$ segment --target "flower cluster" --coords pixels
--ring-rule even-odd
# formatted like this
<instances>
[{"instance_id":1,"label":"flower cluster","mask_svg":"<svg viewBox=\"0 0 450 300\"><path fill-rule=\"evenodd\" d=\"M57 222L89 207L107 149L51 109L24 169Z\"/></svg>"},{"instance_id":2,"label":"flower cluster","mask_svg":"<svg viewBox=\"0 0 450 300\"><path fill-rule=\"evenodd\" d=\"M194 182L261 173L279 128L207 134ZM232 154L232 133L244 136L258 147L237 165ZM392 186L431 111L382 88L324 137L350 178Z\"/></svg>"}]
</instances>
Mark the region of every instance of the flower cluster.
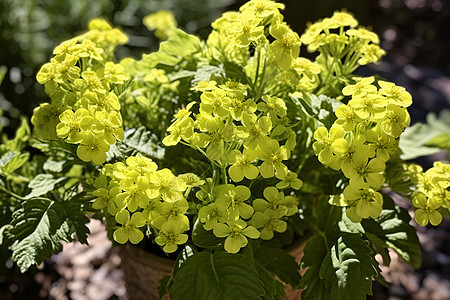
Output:
<instances>
[{"instance_id":1,"label":"flower cluster","mask_svg":"<svg viewBox=\"0 0 450 300\"><path fill-rule=\"evenodd\" d=\"M378 217L382 209L382 195L376 191L383 187L385 164L393 153L398 149L398 138L411 121L406 108L412 103L410 94L403 88L386 81L377 81L379 88L373 84L375 80L373 76L367 78L354 78L354 84L348 85L342 90L343 95L352 97L347 104L341 104L336 110L335 114L337 119L329 130L324 127L319 127L314 134L315 141L313 148L320 162L336 170L342 170L345 177L349 179L349 184L341 196L333 198L332 202L337 205L348 206L347 215L353 222L359 222L363 218Z\"/></svg>"},{"instance_id":2,"label":"flower cluster","mask_svg":"<svg viewBox=\"0 0 450 300\"><path fill-rule=\"evenodd\" d=\"M196 103L192 102L184 109L179 110L175 116L175 120L168 130L170 134L164 138L163 143L167 146L175 145L181 142L203 153L210 161L213 166L222 172L222 184L216 184L209 190L198 193L197 197L203 202L199 212L199 218L206 230L212 230L217 237L226 237L225 250L234 254L247 245L247 237L253 238L272 239L274 232L285 232L287 225L283 218L297 212L298 199L290 195L285 195L282 189L290 188L299 189L302 185L296 174L288 169L283 162L289 159L296 144L296 136L286 116L286 105L282 99L264 94L258 102L246 96L246 86L234 81L228 81L219 85L214 81L201 82L194 89L201 91L199 113L194 116L191 110ZM278 182L275 186L269 186L264 189L262 198L254 199L248 184L237 185L238 183L271 178L277 178ZM235 184L229 183L228 176Z\"/></svg>"},{"instance_id":3,"label":"flower cluster","mask_svg":"<svg viewBox=\"0 0 450 300\"><path fill-rule=\"evenodd\" d=\"M192 187L202 185L203 181L199 180L195 174L184 174L176 177L169 169L159 169L156 163L149 158L142 156L131 156L126 159L125 163L119 162L112 164L106 164L102 170L102 175L96 179L95 184L97 189L92 193L97 197L93 204L94 209L101 209L115 217L115 221L120 224L113 234L114 240L124 245L128 240L132 243L137 244L144 238L143 227L147 227L146 233L155 232L155 242L162 247L165 252L171 253L177 250L179 244L184 244L187 240L186 231L190 229L189 220L186 215L189 205L186 198Z\"/></svg>"},{"instance_id":4,"label":"flower cluster","mask_svg":"<svg viewBox=\"0 0 450 300\"><path fill-rule=\"evenodd\" d=\"M450 210L450 164L445 164L439 161L434 163L433 167L424 172L420 166L416 165L410 165L408 169L412 174L411 178L418 188L413 194L412 204L415 208L415 221L422 226L425 226L429 223L436 226L442 222L442 214L438 211L441 207Z\"/></svg>"},{"instance_id":5,"label":"flower cluster","mask_svg":"<svg viewBox=\"0 0 450 300\"><path fill-rule=\"evenodd\" d=\"M143 24L151 31L155 31L155 36L162 40L166 40L169 36L172 30L177 27L177 23L173 14L171 11L160 10L155 13L150 14L143 18Z\"/></svg>"},{"instance_id":6,"label":"flower cluster","mask_svg":"<svg viewBox=\"0 0 450 300\"><path fill-rule=\"evenodd\" d=\"M378 35L361 26L358 27L358 21L349 13L343 11L341 12L335 12L332 17L323 19L309 25L306 31L301 37L301 42L306 45L309 52L313 52L317 51L321 54L315 60L325 67L322 74L321 82L329 80L335 77L335 83L339 88L343 82L348 83L347 76L354 72L359 66L377 62L386 52L379 45L379 40ZM321 86L319 94L324 93L329 93L333 89L332 95L336 97L340 94L340 90L332 87L325 87Z\"/></svg>"},{"instance_id":7,"label":"flower cluster","mask_svg":"<svg viewBox=\"0 0 450 300\"><path fill-rule=\"evenodd\" d=\"M227 12L221 17L212 23L213 30L207 39L208 52L212 59L231 61L241 65L248 65L248 73L257 72L251 76L256 78L255 85L263 76L258 77L258 71L261 69L281 81L292 89L309 90L316 76L320 71L320 67L306 58L299 57L301 42L300 38L283 19L280 9L285 9L283 4L265 0L254 0L248 2L241 7L239 12ZM256 55L250 60L250 48L254 48ZM260 59L270 58L260 67ZM270 81L266 83L270 88Z\"/></svg>"},{"instance_id":8,"label":"flower cluster","mask_svg":"<svg viewBox=\"0 0 450 300\"><path fill-rule=\"evenodd\" d=\"M361 26L357 27L359 22L351 15L345 12L335 12L332 17L321 20L309 25L306 31L301 37L301 42L309 46L306 48L311 52L319 51L324 52L328 52L331 56L343 59L340 54L348 51L344 50L350 50L345 59L352 60L351 66L356 69L356 62L360 65L365 65L369 63L376 62L385 54L385 51L379 47L379 39L376 34Z\"/></svg>"},{"instance_id":9,"label":"flower cluster","mask_svg":"<svg viewBox=\"0 0 450 300\"><path fill-rule=\"evenodd\" d=\"M50 140L60 138L71 144L78 144L77 154L81 160L98 164L104 163L106 159L106 153L111 145L123 138L122 118L120 112L120 105L118 97L117 87L129 79L122 66L113 62L113 51L116 46L127 42L127 37L117 29L113 29L109 24L102 20L97 19L90 22L88 32L84 34L64 42L55 48L53 52L54 56L49 63L43 65L37 76L37 81L45 86L45 90L51 99L51 103L46 103L35 109L32 119L36 136L46 140Z\"/></svg>"}]
</instances>

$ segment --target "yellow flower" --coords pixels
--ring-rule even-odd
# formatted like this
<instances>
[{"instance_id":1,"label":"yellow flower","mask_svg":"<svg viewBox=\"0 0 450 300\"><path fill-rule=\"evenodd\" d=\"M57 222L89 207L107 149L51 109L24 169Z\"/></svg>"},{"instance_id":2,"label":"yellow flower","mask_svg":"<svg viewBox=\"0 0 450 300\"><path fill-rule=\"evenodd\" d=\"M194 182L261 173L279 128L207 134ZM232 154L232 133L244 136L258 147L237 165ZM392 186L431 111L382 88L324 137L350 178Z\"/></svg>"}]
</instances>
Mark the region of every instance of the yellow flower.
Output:
<instances>
[{"instance_id":1,"label":"yellow flower","mask_svg":"<svg viewBox=\"0 0 450 300\"><path fill-rule=\"evenodd\" d=\"M158 235L155 239L155 241L158 245L163 246L163 250L167 253L172 253L176 251L179 245L186 243L188 239L188 235L184 234L182 229L177 222L172 221L168 221L161 225L161 229Z\"/></svg>"},{"instance_id":2,"label":"yellow flower","mask_svg":"<svg viewBox=\"0 0 450 300\"><path fill-rule=\"evenodd\" d=\"M70 109L66 110L59 116L60 122L56 127L56 131L59 138L66 138L67 136L67 141L71 143L80 143L84 136L83 130L89 130L91 125L94 124L94 118L90 114L88 110L83 108L79 108L74 112Z\"/></svg>"},{"instance_id":3,"label":"yellow flower","mask_svg":"<svg viewBox=\"0 0 450 300\"><path fill-rule=\"evenodd\" d=\"M350 179L350 184L354 186L362 186L366 182L372 187L376 189L380 188L384 182L384 177L382 173L385 169L385 165L384 161L380 158L372 158L369 162L369 153L365 152L355 152L351 164L342 164L342 170L345 176Z\"/></svg>"},{"instance_id":4,"label":"yellow flower","mask_svg":"<svg viewBox=\"0 0 450 300\"><path fill-rule=\"evenodd\" d=\"M134 213L130 218L130 213L126 210L122 210L116 214L115 219L119 224L122 224L122 226L115 230L113 234L114 240L121 244L125 244L129 240L131 243L136 244L140 242L143 239L144 235L139 228L145 225L145 220L142 213L138 212Z\"/></svg>"},{"instance_id":5,"label":"yellow flower","mask_svg":"<svg viewBox=\"0 0 450 300\"><path fill-rule=\"evenodd\" d=\"M256 159L256 155L254 151L248 149L244 149L242 154L239 150L234 149L230 152L228 156L228 161L231 165L228 171L231 178L234 182L238 182L242 181L244 177L251 180L256 178L258 176L259 172L258 168L252 164Z\"/></svg>"},{"instance_id":6,"label":"yellow flower","mask_svg":"<svg viewBox=\"0 0 450 300\"><path fill-rule=\"evenodd\" d=\"M260 230L260 238L264 240L268 240L272 239L274 235L274 231L281 233L286 231L287 227L287 223L281 219L283 216L276 212L267 208L264 212L256 212L252 218L252 224Z\"/></svg>"},{"instance_id":7,"label":"yellow flower","mask_svg":"<svg viewBox=\"0 0 450 300\"><path fill-rule=\"evenodd\" d=\"M318 158L321 163L329 164L334 160L333 154L331 148L332 143L336 140L344 136L344 132L340 126L332 126L329 132L325 127L319 127L314 133L314 137L316 141L313 144L313 148Z\"/></svg>"},{"instance_id":8,"label":"yellow flower","mask_svg":"<svg viewBox=\"0 0 450 300\"><path fill-rule=\"evenodd\" d=\"M90 134L84 134L82 140L77 149L77 154L80 159L86 162L92 161L93 163L98 165L103 164L106 160L106 152L109 150L110 146L105 142L101 139L97 138Z\"/></svg>"},{"instance_id":9,"label":"yellow flower","mask_svg":"<svg viewBox=\"0 0 450 300\"><path fill-rule=\"evenodd\" d=\"M355 112L352 107L345 104L342 104L336 109L335 114L338 119L336 120L336 124L341 125L342 129L346 132L352 131L358 123L360 123L362 120Z\"/></svg>"},{"instance_id":10,"label":"yellow flower","mask_svg":"<svg viewBox=\"0 0 450 300\"><path fill-rule=\"evenodd\" d=\"M276 62L279 67L284 70L288 70L291 66L292 62L299 56L301 43L299 36L286 25L284 24L274 24L276 25L271 25L269 29L270 33L276 40L269 45L269 50L273 58Z\"/></svg>"},{"instance_id":11,"label":"yellow flower","mask_svg":"<svg viewBox=\"0 0 450 300\"><path fill-rule=\"evenodd\" d=\"M366 29L362 27L360 27L356 29L350 29L346 31L346 34L349 36L353 36L362 40L365 41L371 42L377 44L379 43L379 38L377 34Z\"/></svg>"},{"instance_id":12,"label":"yellow flower","mask_svg":"<svg viewBox=\"0 0 450 300\"><path fill-rule=\"evenodd\" d=\"M149 173L149 180L151 184L150 188L147 191L148 196L153 199L154 198L161 196L164 201L171 202L175 202L180 200L184 197L182 193L186 190L187 186L183 180L177 177L168 169L164 169L154 172Z\"/></svg>"},{"instance_id":13,"label":"yellow flower","mask_svg":"<svg viewBox=\"0 0 450 300\"><path fill-rule=\"evenodd\" d=\"M299 179L296 177L298 177L297 173L291 172L293 171L288 171L285 177L283 178L277 178L281 180L280 182L276 184L276 187L279 189L285 189L290 187L294 189L298 190L303 186L303 182Z\"/></svg>"},{"instance_id":14,"label":"yellow flower","mask_svg":"<svg viewBox=\"0 0 450 300\"><path fill-rule=\"evenodd\" d=\"M215 202L217 207L220 211L227 212L230 220L236 220L240 217L245 219L249 219L253 214L254 210L249 204L245 203L251 196L251 192L248 187L243 185L235 186L231 184L225 184L217 187L217 191L218 195Z\"/></svg>"},{"instance_id":15,"label":"yellow flower","mask_svg":"<svg viewBox=\"0 0 450 300\"><path fill-rule=\"evenodd\" d=\"M173 14L171 11L164 10L160 10L155 13L150 14L143 18L143 23L147 28L147 29L151 31L155 30L155 36L162 40L166 40L169 36L173 30L173 29L177 27L177 23Z\"/></svg>"},{"instance_id":16,"label":"yellow flower","mask_svg":"<svg viewBox=\"0 0 450 300\"><path fill-rule=\"evenodd\" d=\"M340 12L336 11L330 19L328 19L328 28L332 29L335 28L348 26L353 28L357 26L358 25L358 21L350 14L346 12Z\"/></svg>"},{"instance_id":17,"label":"yellow flower","mask_svg":"<svg viewBox=\"0 0 450 300\"><path fill-rule=\"evenodd\" d=\"M350 95L363 97L369 93L375 93L377 92L377 88L373 85L372 84L375 80L375 79L372 75L371 77L361 78L352 78L356 81L354 85L348 85L344 87L342 91L343 95L348 96Z\"/></svg>"},{"instance_id":18,"label":"yellow flower","mask_svg":"<svg viewBox=\"0 0 450 300\"><path fill-rule=\"evenodd\" d=\"M355 186L350 183L344 190L343 194L346 201L350 203L354 210L347 210L347 216L353 221L359 222L361 218L377 218L380 214L382 210L383 200L382 195L370 188L368 184L364 184ZM355 212L359 218L351 215Z\"/></svg>"},{"instance_id":19,"label":"yellow flower","mask_svg":"<svg viewBox=\"0 0 450 300\"><path fill-rule=\"evenodd\" d=\"M274 176L275 172L278 178L283 178L286 176L288 169L281 161L289 159L289 150L284 146L279 146L279 143L275 139L270 139L266 142L258 144L256 151L256 156L264 162L261 165L259 170L261 175L265 178L269 178Z\"/></svg>"},{"instance_id":20,"label":"yellow flower","mask_svg":"<svg viewBox=\"0 0 450 300\"><path fill-rule=\"evenodd\" d=\"M242 15L242 19L239 21L234 23L231 27L231 33L234 37L234 40L238 46L243 47L248 47L251 42L255 42L264 35L264 27L259 25L260 24L260 20L251 16L251 15L246 14Z\"/></svg>"},{"instance_id":21,"label":"yellow flower","mask_svg":"<svg viewBox=\"0 0 450 300\"><path fill-rule=\"evenodd\" d=\"M217 223L214 227L213 232L215 236L220 237L226 237L224 245L225 250L229 253L235 253L239 252L240 248L245 247L248 242L247 237L254 239L256 239L260 236L260 232L256 228L252 226L247 226L246 222L240 219L235 221L229 221L225 224L221 223Z\"/></svg>"},{"instance_id":22,"label":"yellow flower","mask_svg":"<svg viewBox=\"0 0 450 300\"><path fill-rule=\"evenodd\" d=\"M406 107L410 106L412 103L412 98L410 94L403 87L397 86L393 83L379 80L378 83L379 84L381 88L379 91L380 94L385 96L388 100L391 103L399 106Z\"/></svg>"},{"instance_id":23,"label":"yellow flower","mask_svg":"<svg viewBox=\"0 0 450 300\"><path fill-rule=\"evenodd\" d=\"M406 109L393 104L388 104L386 108L386 115L381 121L380 125L386 134L392 135L394 138L398 138L400 135L410 123L410 117Z\"/></svg>"},{"instance_id":24,"label":"yellow flower","mask_svg":"<svg viewBox=\"0 0 450 300\"><path fill-rule=\"evenodd\" d=\"M279 9L284 9L285 5L281 3L277 3L273 1L265 0L251 0L253 1L249 1L240 7L240 11L244 12L244 13L253 15L259 18L267 18L275 14L279 14Z\"/></svg>"},{"instance_id":25,"label":"yellow flower","mask_svg":"<svg viewBox=\"0 0 450 300\"><path fill-rule=\"evenodd\" d=\"M414 218L419 225L425 226L429 223L435 226L439 225L442 221L442 216L437 210L440 206L439 204L429 199L423 194L419 193L413 198L412 202L415 208L419 208L415 212Z\"/></svg>"}]
</instances>

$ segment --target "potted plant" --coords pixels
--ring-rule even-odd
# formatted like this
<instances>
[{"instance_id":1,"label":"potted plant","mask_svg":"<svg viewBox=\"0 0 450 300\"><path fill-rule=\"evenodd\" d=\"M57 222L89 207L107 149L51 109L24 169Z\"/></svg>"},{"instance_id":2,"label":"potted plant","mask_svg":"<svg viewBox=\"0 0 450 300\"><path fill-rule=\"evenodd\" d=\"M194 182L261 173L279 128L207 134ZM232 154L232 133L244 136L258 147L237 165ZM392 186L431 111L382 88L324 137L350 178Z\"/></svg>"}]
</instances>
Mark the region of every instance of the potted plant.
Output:
<instances>
[{"instance_id":1,"label":"potted plant","mask_svg":"<svg viewBox=\"0 0 450 300\"><path fill-rule=\"evenodd\" d=\"M268 0L252 0L243 5L238 12L226 12L212 24L212 32L204 41L177 28L171 13L162 11L149 16L143 22L163 40L158 51L144 55L139 61L128 57L119 63L114 59L114 47L127 42L126 36L103 20L92 20L88 32L56 46L52 60L43 66L37 77L51 100L35 109L31 122L34 126L32 135L25 119L15 138L1 145L2 206L5 215L0 242L11 250L13 259L23 271L60 251L62 241L78 240L86 244L88 217L104 219L110 240L126 246L122 253L123 260L144 255L132 243L160 257L168 256L171 273L160 280L159 295L177 299L284 299L286 285L302 290L304 299L359 299L371 294L372 280L384 281L374 255L381 254L384 264L389 265L389 247L416 268L420 265L420 246L406 210L395 204L390 195L397 193L412 201L417 223L437 225L443 219L439 211L448 207L449 165L439 162L426 172L400 158L399 138L410 122L407 108L412 102L410 94L403 88L377 77L361 77L353 74L359 66L377 62L384 54L376 34L361 26L351 14L342 11L308 26L300 36L283 21L282 4ZM163 261L148 263L140 259L130 264L132 273L142 266L157 266ZM300 56L301 44L318 54L313 61ZM154 278L134 275L143 281L132 290L144 289ZM290 253L299 253L306 241L301 264ZM160 274L169 272L162 266Z\"/></svg>"}]
</instances>

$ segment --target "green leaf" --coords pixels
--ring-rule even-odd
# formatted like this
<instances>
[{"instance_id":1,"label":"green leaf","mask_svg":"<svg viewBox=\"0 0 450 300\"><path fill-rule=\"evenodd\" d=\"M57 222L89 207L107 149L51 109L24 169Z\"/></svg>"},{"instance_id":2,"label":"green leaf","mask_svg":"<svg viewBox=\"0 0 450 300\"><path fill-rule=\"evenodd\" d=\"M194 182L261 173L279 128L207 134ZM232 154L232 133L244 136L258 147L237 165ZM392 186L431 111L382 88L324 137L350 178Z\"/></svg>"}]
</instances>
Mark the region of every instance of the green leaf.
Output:
<instances>
[{"instance_id":1,"label":"green leaf","mask_svg":"<svg viewBox=\"0 0 450 300\"><path fill-rule=\"evenodd\" d=\"M301 96L296 96L291 94L291 99L295 104L299 106L310 116L311 116L317 120L320 126L324 126L329 129L337 118L334 113L339 105L343 104L333 98L322 95L317 96L313 94L310 95L311 102L305 99Z\"/></svg>"},{"instance_id":2,"label":"green leaf","mask_svg":"<svg viewBox=\"0 0 450 300\"><path fill-rule=\"evenodd\" d=\"M325 286L325 282L321 280L319 274L322 263L326 255L328 250L323 236L316 235L309 239L304 249L304 255L301 262L301 268L304 269L308 268L302 278L300 282L300 287L305 289L302 293L302 299L326 299L326 295L330 295L330 291L329 287Z\"/></svg>"},{"instance_id":3,"label":"green leaf","mask_svg":"<svg viewBox=\"0 0 450 300\"><path fill-rule=\"evenodd\" d=\"M265 294L262 298L262 299L267 300L275 300L279 299L281 300L285 298L284 286L281 282L272 277L272 276L259 262L255 260L255 268L260 278L264 285ZM278 289L278 283L279 284L284 288L281 290Z\"/></svg>"},{"instance_id":4,"label":"green leaf","mask_svg":"<svg viewBox=\"0 0 450 300\"><path fill-rule=\"evenodd\" d=\"M207 64L209 65L201 65L197 67L194 78L191 82L191 86L195 86L201 81L209 81L212 75L219 77L225 78L226 76L223 69L221 67Z\"/></svg>"},{"instance_id":5,"label":"green leaf","mask_svg":"<svg viewBox=\"0 0 450 300\"><path fill-rule=\"evenodd\" d=\"M337 118L334 113L338 107L342 104L341 102L329 97L322 95L317 96L311 93L311 107L313 111L313 116L328 129L332 126L334 122Z\"/></svg>"},{"instance_id":6,"label":"green leaf","mask_svg":"<svg viewBox=\"0 0 450 300\"><path fill-rule=\"evenodd\" d=\"M391 261L388 250L388 247L385 241L381 239L377 236L369 232L365 232L365 235L369 241L373 244L375 251L381 255L383 260L383 265L388 266L390 265L390 261Z\"/></svg>"},{"instance_id":7,"label":"green leaf","mask_svg":"<svg viewBox=\"0 0 450 300\"><path fill-rule=\"evenodd\" d=\"M183 58L189 58L193 55L202 51L202 45L199 38L193 35L188 34L183 31L179 29L175 29L170 35L168 40L161 43L158 51L148 54L144 54L142 60L143 62L147 63L149 68L153 68L160 64L170 66L174 66L178 64Z\"/></svg>"},{"instance_id":8,"label":"green leaf","mask_svg":"<svg viewBox=\"0 0 450 300\"><path fill-rule=\"evenodd\" d=\"M43 167L46 171L58 173L63 171L63 169L64 165L68 162L66 160L58 161L56 161L49 159L44 163Z\"/></svg>"},{"instance_id":9,"label":"green leaf","mask_svg":"<svg viewBox=\"0 0 450 300\"><path fill-rule=\"evenodd\" d=\"M255 260L257 261L268 270L278 276L279 279L295 288L298 286L301 278L299 271L299 266L294 257L290 255L282 249L263 246L257 248L254 254Z\"/></svg>"},{"instance_id":10,"label":"green leaf","mask_svg":"<svg viewBox=\"0 0 450 300\"><path fill-rule=\"evenodd\" d=\"M173 279L173 285L170 291L170 295L172 300L185 299L249 299L259 299L265 294L263 282L259 278L258 273L252 265L247 256L240 254L231 254L224 252L219 252L212 254L205 252L198 252L187 259Z\"/></svg>"},{"instance_id":11,"label":"green leaf","mask_svg":"<svg viewBox=\"0 0 450 300\"><path fill-rule=\"evenodd\" d=\"M61 241L71 242L74 238L78 238L82 243L87 243L86 237L90 230L84 225L90 221L84 214L83 209L84 203L76 199L74 201L62 202L55 202L49 199L39 198L41 199L32 199L24 202L21 208L13 213L11 225L14 227L9 230L8 236L13 237L13 243L9 248L13 251L12 258L17 263L22 273L32 265L41 263L43 259L48 258L53 254L60 252L62 249Z\"/></svg>"},{"instance_id":12,"label":"green leaf","mask_svg":"<svg viewBox=\"0 0 450 300\"><path fill-rule=\"evenodd\" d=\"M19 128L17 130L14 138L10 140L8 140L4 142L0 145L0 153L4 153L8 151L15 151L19 152L23 150L25 148L26 144L29 139L31 135L31 131L26 117L22 116L21 119L21 124Z\"/></svg>"},{"instance_id":13,"label":"green leaf","mask_svg":"<svg viewBox=\"0 0 450 300\"><path fill-rule=\"evenodd\" d=\"M231 62L223 62L223 67L225 71L226 77L229 78L238 79L241 83L245 84L249 82L248 78L243 68L235 63Z\"/></svg>"},{"instance_id":14,"label":"green leaf","mask_svg":"<svg viewBox=\"0 0 450 300\"><path fill-rule=\"evenodd\" d=\"M422 156L426 156L440 152L444 149L448 150L450 147L449 143L450 131L450 110L442 110L438 119L434 113L429 113L427 116L427 124L419 123L407 128L400 138L399 146L403 153L400 158L404 160L410 160Z\"/></svg>"},{"instance_id":15,"label":"green leaf","mask_svg":"<svg viewBox=\"0 0 450 300\"><path fill-rule=\"evenodd\" d=\"M219 238L214 235L212 231L213 230L208 231L204 229L203 224L197 220L194 224L192 232L192 240L195 245L202 248L213 249L222 249L224 240L223 238Z\"/></svg>"},{"instance_id":16,"label":"green leaf","mask_svg":"<svg viewBox=\"0 0 450 300\"><path fill-rule=\"evenodd\" d=\"M387 247L391 248L414 268L419 268L421 264L421 254L420 243L417 236L416 231L409 223L410 219L411 219L407 211L395 204L393 200L388 195L384 195L384 208L377 219L366 219L361 222L366 232L368 232L374 235L384 242Z\"/></svg>"},{"instance_id":17,"label":"green leaf","mask_svg":"<svg viewBox=\"0 0 450 300\"><path fill-rule=\"evenodd\" d=\"M197 249L194 247L190 245L185 245L178 255L174 265L174 267L172 272L172 276L175 276L178 271L180 268L189 257L193 255L197 252Z\"/></svg>"},{"instance_id":18,"label":"green leaf","mask_svg":"<svg viewBox=\"0 0 450 300\"><path fill-rule=\"evenodd\" d=\"M376 266L376 262L372 255L372 251L367 241L361 238L361 234L351 233L342 233L325 258L322 263L319 274L320 278L324 280L326 285L331 287L331 295L336 299L365 299L366 294L372 295L372 277L376 277L378 273Z\"/></svg>"},{"instance_id":19,"label":"green leaf","mask_svg":"<svg viewBox=\"0 0 450 300\"><path fill-rule=\"evenodd\" d=\"M123 147L119 146L119 148L113 151L119 151L120 154L116 153L108 153L109 158L122 155L122 152L125 151L125 152L130 150L137 151L152 158L159 159L163 159L165 151L164 148L159 145L158 141L159 141L158 137L154 134L146 130L144 126L134 129L126 130L124 139L122 143L120 143Z\"/></svg>"},{"instance_id":20,"label":"green leaf","mask_svg":"<svg viewBox=\"0 0 450 300\"><path fill-rule=\"evenodd\" d=\"M445 133L437 136L431 139L425 143L425 146L432 147L437 147L441 149L450 149L450 131L449 133Z\"/></svg>"},{"instance_id":21,"label":"green leaf","mask_svg":"<svg viewBox=\"0 0 450 300\"><path fill-rule=\"evenodd\" d=\"M25 153L21 154L13 151L10 151L3 155L0 160L0 169L2 174L9 175L22 166L28 161L29 157L29 153Z\"/></svg>"},{"instance_id":22,"label":"green leaf","mask_svg":"<svg viewBox=\"0 0 450 300\"><path fill-rule=\"evenodd\" d=\"M364 229L357 224L352 225L345 215L345 210L338 207L327 208L319 204L316 213L319 220L326 220L326 222L319 222L318 227L323 228L320 233L309 240L304 249L304 255L301 262L301 269L307 269L300 283L300 288L306 288L302 293L302 299L364 299L366 294L371 294L372 278L376 278L381 275L370 244L363 236Z\"/></svg>"},{"instance_id":23,"label":"green leaf","mask_svg":"<svg viewBox=\"0 0 450 300\"><path fill-rule=\"evenodd\" d=\"M51 191L55 189L55 185L67 179L66 177L62 177L56 178L51 174L40 174L35 177L30 182L28 186L28 187L33 190L26 196L25 197L26 199L30 199L34 197L38 197L46 194Z\"/></svg>"},{"instance_id":24,"label":"green leaf","mask_svg":"<svg viewBox=\"0 0 450 300\"><path fill-rule=\"evenodd\" d=\"M171 277L172 276L168 275L159 280L158 290L158 294L160 298L161 300L165 294L166 295L168 291L168 287Z\"/></svg>"}]
</instances>

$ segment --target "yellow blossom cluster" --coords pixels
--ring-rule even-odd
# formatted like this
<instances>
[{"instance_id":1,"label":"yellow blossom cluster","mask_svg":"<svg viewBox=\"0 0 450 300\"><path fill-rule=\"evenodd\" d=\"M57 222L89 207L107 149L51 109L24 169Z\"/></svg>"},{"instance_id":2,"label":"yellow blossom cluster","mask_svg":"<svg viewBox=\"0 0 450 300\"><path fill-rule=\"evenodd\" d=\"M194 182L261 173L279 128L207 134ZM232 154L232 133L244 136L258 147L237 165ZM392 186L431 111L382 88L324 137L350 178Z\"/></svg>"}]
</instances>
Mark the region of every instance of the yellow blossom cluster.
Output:
<instances>
[{"instance_id":1,"label":"yellow blossom cluster","mask_svg":"<svg viewBox=\"0 0 450 300\"><path fill-rule=\"evenodd\" d=\"M442 222L442 216L438 209L444 208L450 211L450 164L446 164L438 161L424 173L420 166L414 165L409 166L409 170L414 175L410 177L416 185L418 190L413 193L412 203L415 208L415 221L422 226L425 226L429 223L436 226Z\"/></svg>"},{"instance_id":2,"label":"yellow blossom cluster","mask_svg":"<svg viewBox=\"0 0 450 300\"><path fill-rule=\"evenodd\" d=\"M211 58L221 61L230 61L242 65L256 66L278 77L293 88L299 84L305 88L310 87L315 75L320 72L320 67L306 58L299 57L301 43L299 35L291 29L287 23L283 21L283 16L279 11L285 8L283 4L267 0L252 0L241 6L239 12L226 12L212 24L213 30L207 41L207 50ZM251 49L255 49L254 61L250 59ZM264 57L264 63L259 62Z\"/></svg>"},{"instance_id":3,"label":"yellow blossom cluster","mask_svg":"<svg viewBox=\"0 0 450 300\"><path fill-rule=\"evenodd\" d=\"M169 169L158 169L158 165L149 158L142 156L131 156L126 159L125 163L119 162L112 164L106 164L102 170L102 175L95 180L96 190L92 193L97 197L93 204L94 209L101 209L114 217L119 226L114 232L113 237L119 243L123 244L129 241L135 244L139 243L144 237L143 228L147 226L147 233L154 232L156 243L161 246L165 252L170 253L176 251L179 245L187 241L186 231L190 229L189 220L186 214L189 207L186 197L192 187L202 185L203 181L194 174L184 174L176 177Z\"/></svg>"},{"instance_id":4,"label":"yellow blossom cluster","mask_svg":"<svg viewBox=\"0 0 450 300\"><path fill-rule=\"evenodd\" d=\"M384 182L384 176L385 164L393 153L398 150L398 139L411 120L406 108L412 103L410 94L403 88L389 82L379 80L376 84L374 76L366 78L354 78L354 84L347 85L341 92L346 96L351 97L347 104L341 104L336 110L335 114L337 119L329 130L324 127L320 127L315 131L313 148L320 162L336 170L342 170L345 177L349 179L349 184L340 196L333 197L331 201L334 205L348 206L347 215L352 221L358 222L367 217L377 218L381 212L383 203L381 194L377 192L382 186Z\"/></svg>"},{"instance_id":5,"label":"yellow blossom cluster","mask_svg":"<svg viewBox=\"0 0 450 300\"><path fill-rule=\"evenodd\" d=\"M155 36L162 40L166 40L169 36L173 29L177 28L177 23L173 14L171 11L164 10L160 10L156 12L148 15L143 19L143 23L147 28L147 29L151 31L155 31Z\"/></svg>"},{"instance_id":6,"label":"yellow blossom cluster","mask_svg":"<svg viewBox=\"0 0 450 300\"><path fill-rule=\"evenodd\" d=\"M80 159L87 162L91 161L96 164L102 164L106 159L106 153L111 145L123 138L122 118L120 112L120 105L116 88L129 79L122 66L113 62L113 51L116 46L127 42L127 37L117 29L113 29L108 23L99 19L90 22L88 32L60 44L53 51L54 56L49 63L44 64L37 75L37 81L45 86L45 91L52 101L44 104L35 109L31 121L34 126L34 131L37 137L45 140L62 139L68 143L78 144L77 153Z\"/></svg>"},{"instance_id":7,"label":"yellow blossom cluster","mask_svg":"<svg viewBox=\"0 0 450 300\"><path fill-rule=\"evenodd\" d=\"M301 42L308 46L308 51L313 52L318 51L322 53L328 53L331 57L342 60L344 58L349 61L348 67L351 68L350 72L344 70L343 73L349 73L356 69L358 65L365 65L369 63L377 62L386 52L379 47L379 39L377 35L369 30L361 26L357 27L359 22L350 14L346 12L335 12L332 17L323 19L309 25L306 31L301 37Z\"/></svg>"},{"instance_id":8,"label":"yellow blossom cluster","mask_svg":"<svg viewBox=\"0 0 450 300\"><path fill-rule=\"evenodd\" d=\"M272 239L274 232L284 232L287 226L283 218L294 214L297 210L298 199L291 195L285 195L282 189L301 189L302 183L295 173L289 170L283 161L288 160L291 152L296 147L296 136L286 116L286 103L280 98L264 94L258 102L246 96L247 86L229 79L222 85L214 81L200 82L194 89L201 92L200 99L199 114L193 114L194 102L189 103L185 108L178 111L172 124L168 129L169 133L162 142L168 147L180 143L187 145L203 153L210 161L212 165L222 171L223 179L221 184L215 185L212 191L204 192L211 197L199 195L204 203L199 212L199 218L206 230L212 230L217 237L225 237L225 250L234 254L247 244L247 237L253 238ZM227 174L233 182L252 181L258 178L277 178L279 181L276 186L267 186L263 192L264 199L260 198L253 200L249 186L229 184Z\"/></svg>"}]
</instances>

